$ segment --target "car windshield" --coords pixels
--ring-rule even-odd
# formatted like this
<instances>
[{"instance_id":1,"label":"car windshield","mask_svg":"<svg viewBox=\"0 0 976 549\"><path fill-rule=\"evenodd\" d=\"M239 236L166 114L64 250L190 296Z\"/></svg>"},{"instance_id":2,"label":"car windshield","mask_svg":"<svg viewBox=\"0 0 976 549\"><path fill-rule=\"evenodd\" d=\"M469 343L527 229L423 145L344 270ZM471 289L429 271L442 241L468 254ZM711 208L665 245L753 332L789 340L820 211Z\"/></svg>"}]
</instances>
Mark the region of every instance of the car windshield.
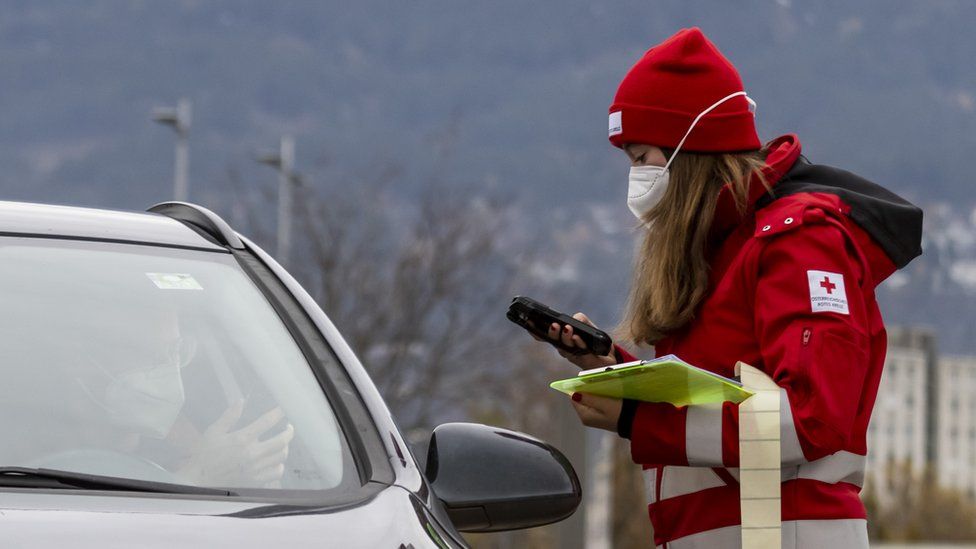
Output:
<instances>
[{"instance_id":1,"label":"car windshield","mask_svg":"<svg viewBox=\"0 0 976 549\"><path fill-rule=\"evenodd\" d=\"M5 313L0 317L0 437L0 466L55 469L196 486L227 488L241 494L303 490L330 490L359 479L347 444L333 410L303 353L267 300L231 254L128 244L8 237L0 239L0 299Z\"/></svg>"}]
</instances>

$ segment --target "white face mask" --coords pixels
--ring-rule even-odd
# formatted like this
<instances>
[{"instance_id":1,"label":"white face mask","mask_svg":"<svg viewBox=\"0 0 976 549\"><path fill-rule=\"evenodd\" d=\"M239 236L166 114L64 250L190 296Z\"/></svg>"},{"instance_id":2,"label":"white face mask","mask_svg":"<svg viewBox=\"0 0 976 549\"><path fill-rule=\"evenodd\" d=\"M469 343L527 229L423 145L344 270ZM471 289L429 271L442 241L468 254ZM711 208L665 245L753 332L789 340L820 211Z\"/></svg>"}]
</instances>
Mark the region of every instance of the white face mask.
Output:
<instances>
[{"instance_id":1,"label":"white face mask","mask_svg":"<svg viewBox=\"0 0 976 549\"><path fill-rule=\"evenodd\" d=\"M114 378L105 390L104 407L111 415L114 422L136 429L142 434L161 439L166 437L176 420L185 401L185 396L180 365L164 365L126 372Z\"/></svg>"},{"instance_id":2,"label":"white face mask","mask_svg":"<svg viewBox=\"0 0 976 549\"><path fill-rule=\"evenodd\" d=\"M701 118L725 102L740 95L745 96L750 105L750 109L755 115L755 103L743 90L729 95L721 99L697 115L670 157L664 167L651 165L635 166L630 167L627 204L629 208L639 221L644 222L647 215L663 198L669 185L669 168L681 147Z\"/></svg>"},{"instance_id":3,"label":"white face mask","mask_svg":"<svg viewBox=\"0 0 976 549\"><path fill-rule=\"evenodd\" d=\"M662 200L669 183L669 172L666 166L641 165L643 166L631 166L629 176L629 183L627 205L638 220L643 221L645 216Z\"/></svg>"},{"instance_id":4,"label":"white face mask","mask_svg":"<svg viewBox=\"0 0 976 549\"><path fill-rule=\"evenodd\" d=\"M153 438L165 438L175 422L185 402L185 396L181 370L193 353L195 347L191 345L186 349L180 348L181 354L168 357L158 365L133 369L117 374L111 373L96 360L92 360L92 366L101 372L107 381L104 391L91 390L82 380L77 380L94 403L104 410L112 423Z\"/></svg>"}]
</instances>

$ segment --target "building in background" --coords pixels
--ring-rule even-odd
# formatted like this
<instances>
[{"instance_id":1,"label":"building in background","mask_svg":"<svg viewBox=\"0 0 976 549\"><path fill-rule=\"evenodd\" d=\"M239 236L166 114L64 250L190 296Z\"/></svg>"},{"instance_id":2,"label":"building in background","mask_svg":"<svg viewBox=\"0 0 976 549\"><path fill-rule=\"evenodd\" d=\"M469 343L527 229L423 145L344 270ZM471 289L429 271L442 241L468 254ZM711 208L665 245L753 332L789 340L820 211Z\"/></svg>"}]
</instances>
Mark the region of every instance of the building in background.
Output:
<instances>
[{"instance_id":1,"label":"building in background","mask_svg":"<svg viewBox=\"0 0 976 549\"><path fill-rule=\"evenodd\" d=\"M941 486L957 490L976 502L976 356L938 356L935 332L922 328L890 328L887 355L877 398L868 431L867 482L882 502L908 471L917 476L931 470Z\"/></svg>"},{"instance_id":2,"label":"building in background","mask_svg":"<svg viewBox=\"0 0 976 549\"><path fill-rule=\"evenodd\" d=\"M894 462L909 464L920 473L928 460L926 456L929 443L925 426L928 413L927 406L926 382L929 365L925 349L915 346L889 346L881 382L868 432L868 465L870 470L877 471L886 464Z\"/></svg>"},{"instance_id":3,"label":"building in background","mask_svg":"<svg viewBox=\"0 0 976 549\"><path fill-rule=\"evenodd\" d=\"M936 352L934 334L929 330L913 328L890 328L888 332L888 349L876 401L868 431L867 483L874 483L873 490L883 502L894 487L895 477L907 471L920 475L933 460L936 446L933 421L938 420L932 409Z\"/></svg>"},{"instance_id":4,"label":"building in background","mask_svg":"<svg viewBox=\"0 0 976 549\"><path fill-rule=\"evenodd\" d=\"M939 482L944 486L953 488L965 494L971 499L976 500L976 427L976 357L947 356L939 358L938 367L939 400L937 406L939 421L937 435L937 453L936 470Z\"/></svg>"}]
</instances>

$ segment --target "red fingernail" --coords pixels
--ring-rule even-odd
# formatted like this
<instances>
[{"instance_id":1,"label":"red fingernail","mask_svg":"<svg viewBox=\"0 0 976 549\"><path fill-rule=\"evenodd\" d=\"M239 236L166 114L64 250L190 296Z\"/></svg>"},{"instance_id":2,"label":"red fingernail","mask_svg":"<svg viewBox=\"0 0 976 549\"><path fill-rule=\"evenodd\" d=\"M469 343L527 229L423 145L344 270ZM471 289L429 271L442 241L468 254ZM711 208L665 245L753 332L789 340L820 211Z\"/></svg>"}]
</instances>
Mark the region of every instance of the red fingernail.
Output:
<instances>
[{"instance_id":1,"label":"red fingernail","mask_svg":"<svg viewBox=\"0 0 976 549\"><path fill-rule=\"evenodd\" d=\"M569 331L569 326L564 326L562 331L568 333Z\"/></svg>"},{"instance_id":2,"label":"red fingernail","mask_svg":"<svg viewBox=\"0 0 976 549\"><path fill-rule=\"evenodd\" d=\"M577 392L574 392L571 397L573 401L578 402L582 401L582 394Z\"/></svg>"}]
</instances>

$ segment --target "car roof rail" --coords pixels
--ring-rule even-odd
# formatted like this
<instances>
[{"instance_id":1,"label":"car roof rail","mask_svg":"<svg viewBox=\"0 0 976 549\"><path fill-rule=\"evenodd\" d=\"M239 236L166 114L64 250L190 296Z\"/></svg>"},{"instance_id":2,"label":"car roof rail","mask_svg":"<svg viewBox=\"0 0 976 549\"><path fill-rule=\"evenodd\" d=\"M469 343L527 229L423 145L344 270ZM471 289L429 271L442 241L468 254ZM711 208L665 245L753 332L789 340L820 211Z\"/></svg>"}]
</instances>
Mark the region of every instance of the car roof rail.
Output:
<instances>
[{"instance_id":1,"label":"car roof rail","mask_svg":"<svg viewBox=\"0 0 976 549\"><path fill-rule=\"evenodd\" d=\"M244 249L244 244L228 223L215 213L208 209L192 203L173 201L168 201L156 204L148 208L148 212L157 213L177 220L204 232L221 244L236 249Z\"/></svg>"}]
</instances>

